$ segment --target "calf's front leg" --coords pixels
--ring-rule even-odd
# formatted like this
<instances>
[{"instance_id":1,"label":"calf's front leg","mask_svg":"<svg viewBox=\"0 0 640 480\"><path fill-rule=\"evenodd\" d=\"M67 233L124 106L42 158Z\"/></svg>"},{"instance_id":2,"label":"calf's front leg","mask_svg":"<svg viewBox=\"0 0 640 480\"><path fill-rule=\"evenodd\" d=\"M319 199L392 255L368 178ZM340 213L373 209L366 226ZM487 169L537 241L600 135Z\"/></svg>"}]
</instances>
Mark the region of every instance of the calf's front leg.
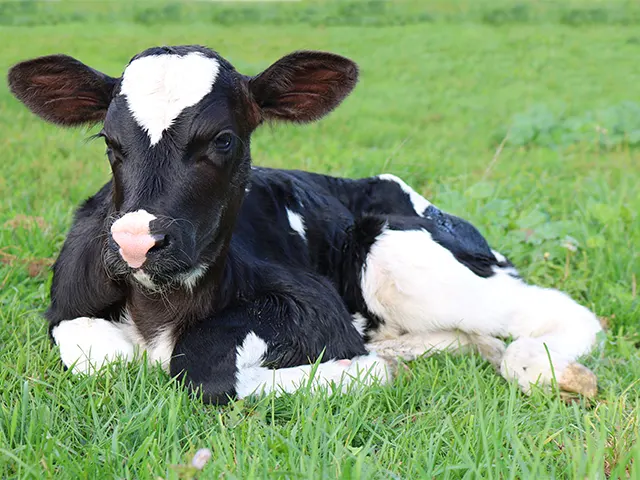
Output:
<instances>
[{"instance_id":1,"label":"calf's front leg","mask_svg":"<svg viewBox=\"0 0 640 480\"><path fill-rule=\"evenodd\" d=\"M185 382L188 389L202 395L205 403L226 404L231 398L241 398L273 392L277 395L294 392L308 384L312 390L322 387L341 386L341 391L345 391L349 385L357 381L361 384L368 385L376 382L385 383L391 380L394 372L392 366L374 353L359 355L350 359L332 358L330 354L323 356L323 363L313 364L314 358L310 358L307 364L284 366L274 356L274 352L283 349L278 343L284 340L272 335L253 321L252 317L260 309L237 307L193 326L181 336L174 349L170 364L170 374ZM296 357L295 352L291 352L297 342L286 343L289 356ZM290 319L282 319L285 323ZM328 344L327 351L332 347Z\"/></svg>"},{"instance_id":2,"label":"calf's front leg","mask_svg":"<svg viewBox=\"0 0 640 480\"><path fill-rule=\"evenodd\" d=\"M52 340L59 346L61 358L65 366L77 373L88 373L108 362L120 357L127 359L133 357L134 343L128 338L125 325L115 322L119 317L124 298L124 286L109 277L102 260L106 231L106 221L111 190L111 181L95 195L87 200L76 212L74 221L54 266L51 290L51 303L45 315L49 323L49 330Z\"/></svg>"},{"instance_id":3,"label":"calf's front leg","mask_svg":"<svg viewBox=\"0 0 640 480\"><path fill-rule=\"evenodd\" d=\"M135 353L134 343L129 339L124 325L99 318L80 317L70 320L65 320L52 328L51 335L58 346L63 364L77 374L93 374L106 364L118 360L132 360Z\"/></svg>"}]
</instances>

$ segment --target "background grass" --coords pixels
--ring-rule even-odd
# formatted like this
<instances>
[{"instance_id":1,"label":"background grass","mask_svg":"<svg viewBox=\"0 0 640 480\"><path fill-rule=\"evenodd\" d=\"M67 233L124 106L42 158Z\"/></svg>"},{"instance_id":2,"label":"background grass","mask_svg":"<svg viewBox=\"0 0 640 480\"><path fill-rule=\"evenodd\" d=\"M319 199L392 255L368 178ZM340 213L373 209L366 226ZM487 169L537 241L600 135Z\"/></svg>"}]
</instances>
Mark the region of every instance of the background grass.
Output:
<instances>
[{"instance_id":1,"label":"background grass","mask_svg":"<svg viewBox=\"0 0 640 480\"><path fill-rule=\"evenodd\" d=\"M393 385L346 396L301 393L286 398L253 400L218 409L194 403L163 373L140 365L116 366L97 378L75 378L62 371L56 351L50 347L41 315L48 301L48 265L61 246L75 206L109 179L108 165L99 142L86 143L87 130L62 130L37 120L12 98L3 83L0 91L0 478L175 478L192 474L180 469L199 447L211 448L214 453L201 478L605 478L640 478L639 412L640 406L639 302L640 116L640 6L635 2L488 2L327 2L274 4L10 2L0 3L0 71L28 57L63 52L115 76L135 53L154 45L200 43L216 49L244 73L255 74L282 55L300 48L326 49L351 57L361 65L361 84L340 109L317 125L267 127L255 135L253 149L255 163L356 177L387 172L399 175L436 204L475 223L495 247L510 256L530 281L563 289L604 317L609 329L607 346L584 361L599 375L601 391L596 402L565 404L555 395L523 396L478 358L441 356L413 362Z\"/></svg>"}]
</instances>

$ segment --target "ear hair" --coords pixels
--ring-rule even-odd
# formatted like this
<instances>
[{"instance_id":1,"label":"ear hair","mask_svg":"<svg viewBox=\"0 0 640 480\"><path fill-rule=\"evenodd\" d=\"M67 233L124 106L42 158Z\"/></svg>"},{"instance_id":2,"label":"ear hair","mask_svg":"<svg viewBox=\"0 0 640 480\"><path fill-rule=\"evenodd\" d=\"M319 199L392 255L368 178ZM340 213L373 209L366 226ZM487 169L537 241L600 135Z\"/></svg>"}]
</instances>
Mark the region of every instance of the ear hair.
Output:
<instances>
[{"instance_id":1,"label":"ear hair","mask_svg":"<svg viewBox=\"0 0 640 480\"><path fill-rule=\"evenodd\" d=\"M358 66L347 58L332 53L312 51L297 51L282 58L260 74L250 79L249 89L262 114L262 119L275 119L296 122L310 122L325 116L339 105L352 91L358 81Z\"/></svg>"},{"instance_id":2,"label":"ear hair","mask_svg":"<svg viewBox=\"0 0 640 480\"><path fill-rule=\"evenodd\" d=\"M113 95L113 91L119 80L92 69L79 61L67 55L50 55L18 63L9 70L8 77L9 87L13 95L37 115L46 120L61 125L70 126L103 121Z\"/></svg>"}]
</instances>

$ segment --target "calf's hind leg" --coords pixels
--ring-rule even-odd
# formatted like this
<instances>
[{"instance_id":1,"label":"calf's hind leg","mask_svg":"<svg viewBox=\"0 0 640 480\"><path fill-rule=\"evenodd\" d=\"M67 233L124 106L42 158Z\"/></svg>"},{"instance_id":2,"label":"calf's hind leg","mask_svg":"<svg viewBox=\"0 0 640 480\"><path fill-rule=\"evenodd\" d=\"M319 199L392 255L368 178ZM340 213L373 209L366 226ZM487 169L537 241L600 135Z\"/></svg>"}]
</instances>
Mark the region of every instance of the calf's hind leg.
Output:
<instances>
[{"instance_id":1,"label":"calf's hind leg","mask_svg":"<svg viewBox=\"0 0 640 480\"><path fill-rule=\"evenodd\" d=\"M497 338L485 335L478 335L466 333L458 330L442 331L414 332L394 335L388 327L382 330L382 334L370 332L371 341L367 343L367 349L386 359L402 359L408 361L414 360L420 356L434 354L442 352L461 353L471 350L478 352L481 356L495 367L499 368L506 348L504 342Z\"/></svg>"},{"instance_id":2,"label":"calf's hind leg","mask_svg":"<svg viewBox=\"0 0 640 480\"><path fill-rule=\"evenodd\" d=\"M487 251L491 258L483 257L487 252L464 249L464 239L449 238L439 242L434 240L440 232L433 234L427 229L433 227L424 219L395 221L391 217L371 247L362 268L361 285L364 300L369 311L381 319L383 324L368 333L372 349L382 352L395 342L402 357L403 344L412 346L414 354L424 345L425 350L457 350L466 346L489 345L489 356L505 378L516 380L525 393L529 393L533 383L548 387L555 377L562 389L590 396L595 395L597 388L595 376L585 367L576 362L576 358L591 351L601 327L595 315L560 291L529 285L518 277L513 267L498 253ZM502 354L499 338L515 338Z\"/></svg>"}]
</instances>

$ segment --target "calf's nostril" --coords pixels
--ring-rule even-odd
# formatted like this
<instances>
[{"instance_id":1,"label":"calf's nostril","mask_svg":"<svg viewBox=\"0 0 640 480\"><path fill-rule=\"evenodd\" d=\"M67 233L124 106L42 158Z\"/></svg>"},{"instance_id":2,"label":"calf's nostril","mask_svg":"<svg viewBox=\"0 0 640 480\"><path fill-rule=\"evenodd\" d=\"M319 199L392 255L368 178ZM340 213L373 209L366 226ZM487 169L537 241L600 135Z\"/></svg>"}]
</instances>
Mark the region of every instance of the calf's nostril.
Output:
<instances>
[{"instance_id":1,"label":"calf's nostril","mask_svg":"<svg viewBox=\"0 0 640 480\"><path fill-rule=\"evenodd\" d=\"M151 235L155 243L154 244L149 251L150 252L158 250L166 247L169 243L169 238L167 235L163 234L155 234Z\"/></svg>"}]
</instances>

